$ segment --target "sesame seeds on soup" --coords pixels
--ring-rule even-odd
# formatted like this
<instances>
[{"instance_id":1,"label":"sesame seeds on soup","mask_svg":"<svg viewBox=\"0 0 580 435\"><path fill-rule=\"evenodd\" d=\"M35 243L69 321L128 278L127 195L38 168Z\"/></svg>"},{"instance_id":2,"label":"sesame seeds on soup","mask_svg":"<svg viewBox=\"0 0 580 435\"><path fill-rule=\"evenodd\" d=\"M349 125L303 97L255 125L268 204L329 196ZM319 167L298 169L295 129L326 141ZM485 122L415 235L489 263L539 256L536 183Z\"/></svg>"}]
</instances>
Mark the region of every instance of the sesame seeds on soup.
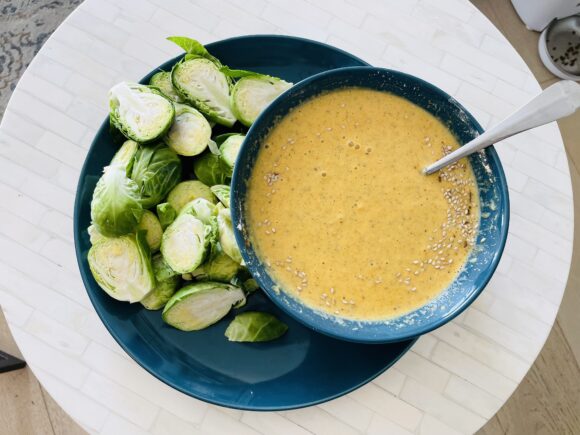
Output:
<instances>
[{"instance_id":1,"label":"sesame seeds on soup","mask_svg":"<svg viewBox=\"0 0 580 435\"><path fill-rule=\"evenodd\" d=\"M476 183L470 164L463 160L431 176L423 176L422 168L458 147L458 143L447 127L431 114L403 98L387 93L360 88L345 88L320 95L301 104L276 124L262 143L248 188L247 201L248 231L257 253L281 289L314 308L330 314L353 319L378 320L401 315L420 307L439 295L455 278L465 263L473 244L479 222L479 201Z\"/></svg>"}]
</instances>

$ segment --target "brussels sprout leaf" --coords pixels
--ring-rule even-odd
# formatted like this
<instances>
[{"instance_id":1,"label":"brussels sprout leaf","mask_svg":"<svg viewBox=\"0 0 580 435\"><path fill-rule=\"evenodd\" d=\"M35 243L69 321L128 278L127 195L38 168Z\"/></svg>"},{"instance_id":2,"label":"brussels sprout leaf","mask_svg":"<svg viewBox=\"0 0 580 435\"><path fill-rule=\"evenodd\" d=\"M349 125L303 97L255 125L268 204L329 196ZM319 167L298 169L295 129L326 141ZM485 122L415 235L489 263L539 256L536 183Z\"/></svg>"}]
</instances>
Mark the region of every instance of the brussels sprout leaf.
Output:
<instances>
[{"instance_id":1,"label":"brussels sprout leaf","mask_svg":"<svg viewBox=\"0 0 580 435\"><path fill-rule=\"evenodd\" d=\"M288 326L269 313L247 311L236 316L226 329L225 334L229 341L242 342L262 342L274 340L282 336L287 331Z\"/></svg>"}]
</instances>

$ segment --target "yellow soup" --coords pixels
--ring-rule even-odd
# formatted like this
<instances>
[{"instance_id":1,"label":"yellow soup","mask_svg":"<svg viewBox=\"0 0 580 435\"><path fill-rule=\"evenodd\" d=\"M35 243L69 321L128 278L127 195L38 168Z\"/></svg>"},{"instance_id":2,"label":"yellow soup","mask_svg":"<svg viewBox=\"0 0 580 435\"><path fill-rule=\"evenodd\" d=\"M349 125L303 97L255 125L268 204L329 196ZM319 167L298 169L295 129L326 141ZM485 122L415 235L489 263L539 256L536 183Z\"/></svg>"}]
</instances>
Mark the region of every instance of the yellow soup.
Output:
<instances>
[{"instance_id":1,"label":"yellow soup","mask_svg":"<svg viewBox=\"0 0 580 435\"><path fill-rule=\"evenodd\" d=\"M452 133L436 118L421 108L402 98L387 93L360 88L346 88L324 94L301 104L275 125L262 144L248 187L247 207L249 236L257 252L282 290L298 298L313 308L346 318L373 320L397 316L416 309L434 298L448 286L463 266L472 246L479 221L479 207L477 187L471 167L467 161L461 161L434 175L423 176L422 168L459 146Z\"/></svg>"}]
</instances>

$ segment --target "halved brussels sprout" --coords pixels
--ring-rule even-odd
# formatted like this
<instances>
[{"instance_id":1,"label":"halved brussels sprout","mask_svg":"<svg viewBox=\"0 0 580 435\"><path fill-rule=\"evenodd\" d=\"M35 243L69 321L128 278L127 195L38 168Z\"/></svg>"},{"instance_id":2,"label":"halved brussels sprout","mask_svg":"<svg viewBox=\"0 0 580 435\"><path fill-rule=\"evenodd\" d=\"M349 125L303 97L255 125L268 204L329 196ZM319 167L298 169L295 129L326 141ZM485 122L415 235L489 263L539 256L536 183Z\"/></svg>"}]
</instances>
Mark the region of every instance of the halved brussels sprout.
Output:
<instances>
[{"instance_id":1,"label":"halved brussels sprout","mask_svg":"<svg viewBox=\"0 0 580 435\"><path fill-rule=\"evenodd\" d=\"M144 210L142 217L139 223L137 229L145 232L145 238L150 249L152 253L158 251L160 247L163 231L160 223L156 215L152 212L148 210Z\"/></svg>"},{"instance_id":2,"label":"halved brussels sprout","mask_svg":"<svg viewBox=\"0 0 580 435\"><path fill-rule=\"evenodd\" d=\"M131 172L135 155L139 149L139 145L135 141L131 140L126 140L116 153L111 161L111 165L118 165L123 166L126 170L126 175L129 176Z\"/></svg>"},{"instance_id":3,"label":"halved brussels sprout","mask_svg":"<svg viewBox=\"0 0 580 435\"><path fill-rule=\"evenodd\" d=\"M164 307L167 302L173 295L179 286L181 281L179 276L175 276L166 281L158 282L153 290L145 296L145 298L140 301L144 308L151 310L158 310Z\"/></svg>"},{"instance_id":4,"label":"halved brussels sprout","mask_svg":"<svg viewBox=\"0 0 580 435\"><path fill-rule=\"evenodd\" d=\"M128 138L140 143L148 143L154 141L164 135L173 122L175 112L172 102L157 89L135 83L122 82L112 87L109 93L110 117L112 123Z\"/></svg>"},{"instance_id":5,"label":"halved brussels sprout","mask_svg":"<svg viewBox=\"0 0 580 435\"><path fill-rule=\"evenodd\" d=\"M213 193L226 208L230 208L230 186L228 185L215 185L210 188Z\"/></svg>"},{"instance_id":6,"label":"halved brussels sprout","mask_svg":"<svg viewBox=\"0 0 580 435\"><path fill-rule=\"evenodd\" d=\"M180 211L179 215L187 213L192 215L202 221L204 224L209 225L211 218L215 216L216 212L216 206L212 203L203 198L197 198L185 205Z\"/></svg>"},{"instance_id":7,"label":"halved brussels sprout","mask_svg":"<svg viewBox=\"0 0 580 435\"><path fill-rule=\"evenodd\" d=\"M180 155L187 156L194 156L200 154L207 148L211 138L212 129L209 123L203 115L197 110L189 106L182 104L176 105L176 114L174 122L164 139L168 146Z\"/></svg>"},{"instance_id":8,"label":"halved brussels sprout","mask_svg":"<svg viewBox=\"0 0 580 435\"><path fill-rule=\"evenodd\" d=\"M257 282L254 278L249 278L243 282L242 287L246 294L249 294L259 289L260 288L258 283Z\"/></svg>"},{"instance_id":9,"label":"halved brussels sprout","mask_svg":"<svg viewBox=\"0 0 580 435\"><path fill-rule=\"evenodd\" d=\"M221 208L218 213L217 217L219 236L219 240L223 250L230 258L239 264L243 264L241 253L235 239L231 220L230 209L225 208Z\"/></svg>"},{"instance_id":10,"label":"halved brussels sprout","mask_svg":"<svg viewBox=\"0 0 580 435\"><path fill-rule=\"evenodd\" d=\"M98 230L94 224L91 224L88 228L87 230L89 235L90 243L93 245L102 240L106 237L102 235Z\"/></svg>"},{"instance_id":11,"label":"halved brussels sprout","mask_svg":"<svg viewBox=\"0 0 580 435\"><path fill-rule=\"evenodd\" d=\"M144 298L155 286L155 279L152 269L149 250L143 233L139 231L135 234L126 235L119 237L108 237L101 240L91 247L88 254L88 261L90 269L99 286L112 297L120 301L137 302Z\"/></svg>"},{"instance_id":12,"label":"halved brussels sprout","mask_svg":"<svg viewBox=\"0 0 580 435\"><path fill-rule=\"evenodd\" d=\"M151 77L149 84L150 86L158 88L164 95L168 97L172 100L177 103L181 103L183 100L177 93L173 87L171 79L171 73L164 71L160 71Z\"/></svg>"},{"instance_id":13,"label":"halved brussels sprout","mask_svg":"<svg viewBox=\"0 0 580 435\"><path fill-rule=\"evenodd\" d=\"M234 78L240 78L235 84L231 92L231 106L236 118L244 125L249 126L253 123L262 111L276 98L285 91L292 87L292 83L287 82L282 79L249 71L241 70L233 70L223 66L220 70L228 76Z\"/></svg>"},{"instance_id":14,"label":"halved brussels sprout","mask_svg":"<svg viewBox=\"0 0 580 435\"><path fill-rule=\"evenodd\" d=\"M192 272L203 263L209 250L209 239L211 228L205 225L197 218L190 214L181 214L176 219L165 231L162 238L161 251L165 260L172 269L178 273L183 274Z\"/></svg>"},{"instance_id":15,"label":"halved brussels sprout","mask_svg":"<svg viewBox=\"0 0 580 435\"><path fill-rule=\"evenodd\" d=\"M215 197L208 186L198 180L191 180L187 181L184 181L178 184L169 194L166 201L178 212L189 202L197 198L203 198L213 203L217 202Z\"/></svg>"},{"instance_id":16,"label":"halved brussels sprout","mask_svg":"<svg viewBox=\"0 0 580 435\"><path fill-rule=\"evenodd\" d=\"M165 281L175 276L179 277L178 273L172 269L166 261L161 253L157 253L152 259L152 265L155 278L157 282Z\"/></svg>"},{"instance_id":17,"label":"halved brussels sprout","mask_svg":"<svg viewBox=\"0 0 580 435\"><path fill-rule=\"evenodd\" d=\"M227 174L230 178L233 173L233 169L238 155L241 147L245 138L245 135L237 134L228 137L221 145L219 149L220 151L220 157L225 165L227 166L228 170Z\"/></svg>"},{"instance_id":18,"label":"halved brussels sprout","mask_svg":"<svg viewBox=\"0 0 580 435\"><path fill-rule=\"evenodd\" d=\"M219 155L214 154L210 152L206 152L194 161L193 166L195 175L199 180L208 185L224 184L228 178L229 168L222 161Z\"/></svg>"},{"instance_id":19,"label":"halved brussels sprout","mask_svg":"<svg viewBox=\"0 0 580 435\"><path fill-rule=\"evenodd\" d=\"M269 313L247 311L236 316L226 329L225 334L229 341L240 342L262 342L274 340L282 336L288 330L288 326Z\"/></svg>"},{"instance_id":20,"label":"halved brussels sprout","mask_svg":"<svg viewBox=\"0 0 580 435\"><path fill-rule=\"evenodd\" d=\"M99 233L108 237L115 237L134 232L141 218L143 211L140 194L139 187L135 182L127 177L125 167L118 165L104 167L104 171L95 188L91 204L91 218Z\"/></svg>"},{"instance_id":21,"label":"halved brussels sprout","mask_svg":"<svg viewBox=\"0 0 580 435\"><path fill-rule=\"evenodd\" d=\"M205 280L225 282L230 282L238 273L240 265L233 260L223 251L220 242L216 241L211 244L210 254L208 258L202 265L192 272L193 277L199 280Z\"/></svg>"},{"instance_id":22,"label":"halved brussels sprout","mask_svg":"<svg viewBox=\"0 0 580 435\"><path fill-rule=\"evenodd\" d=\"M152 258L152 264L153 272L156 278L156 287L139 302L148 310L157 310L163 307L166 303L176 291L179 286L181 281L179 275L175 274L170 268L172 275L166 272L169 267L160 253Z\"/></svg>"},{"instance_id":23,"label":"halved brussels sprout","mask_svg":"<svg viewBox=\"0 0 580 435\"><path fill-rule=\"evenodd\" d=\"M201 330L215 323L224 317L231 309L234 306L244 302L245 298L244 292L239 288L228 284L216 282L198 282L187 286L178 291L167 303L162 315L164 321L175 328L185 331Z\"/></svg>"},{"instance_id":24,"label":"halved brussels sprout","mask_svg":"<svg viewBox=\"0 0 580 435\"><path fill-rule=\"evenodd\" d=\"M214 122L230 127L236 122L236 118L232 112L230 105L230 86L228 78L219 70L220 66L213 61L203 57L195 57L179 62L173 67L171 76L174 87L181 96L188 102Z\"/></svg>"},{"instance_id":25,"label":"halved brussels sprout","mask_svg":"<svg viewBox=\"0 0 580 435\"><path fill-rule=\"evenodd\" d=\"M156 209L160 224L164 231L175 219L177 215L176 211L171 204L167 203L162 203L157 205Z\"/></svg>"},{"instance_id":26,"label":"halved brussels sprout","mask_svg":"<svg viewBox=\"0 0 580 435\"><path fill-rule=\"evenodd\" d=\"M139 187L141 202L144 208L150 208L161 202L166 196L179 182L181 178L181 161L174 151L160 143L154 146L141 147L138 151L135 156L131 173L131 179L135 181Z\"/></svg>"}]
</instances>

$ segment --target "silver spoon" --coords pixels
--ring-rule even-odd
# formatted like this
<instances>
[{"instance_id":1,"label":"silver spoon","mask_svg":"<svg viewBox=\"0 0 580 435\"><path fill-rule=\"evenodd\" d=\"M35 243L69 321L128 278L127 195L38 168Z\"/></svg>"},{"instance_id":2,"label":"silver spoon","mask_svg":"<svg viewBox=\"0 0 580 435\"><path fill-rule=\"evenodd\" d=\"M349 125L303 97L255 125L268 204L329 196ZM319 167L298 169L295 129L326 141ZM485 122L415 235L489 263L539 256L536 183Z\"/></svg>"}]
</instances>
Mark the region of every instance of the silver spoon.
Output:
<instances>
[{"instance_id":1,"label":"silver spoon","mask_svg":"<svg viewBox=\"0 0 580 435\"><path fill-rule=\"evenodd\" d=\"M570 80L563 80L548 87L526 104L495 126L491 128L461 147L432 164L424 168L423 172L427 175L431 174L473 153L509 137L570 115L580 108L580 84Z\"/></svg>"}]
</instances>

